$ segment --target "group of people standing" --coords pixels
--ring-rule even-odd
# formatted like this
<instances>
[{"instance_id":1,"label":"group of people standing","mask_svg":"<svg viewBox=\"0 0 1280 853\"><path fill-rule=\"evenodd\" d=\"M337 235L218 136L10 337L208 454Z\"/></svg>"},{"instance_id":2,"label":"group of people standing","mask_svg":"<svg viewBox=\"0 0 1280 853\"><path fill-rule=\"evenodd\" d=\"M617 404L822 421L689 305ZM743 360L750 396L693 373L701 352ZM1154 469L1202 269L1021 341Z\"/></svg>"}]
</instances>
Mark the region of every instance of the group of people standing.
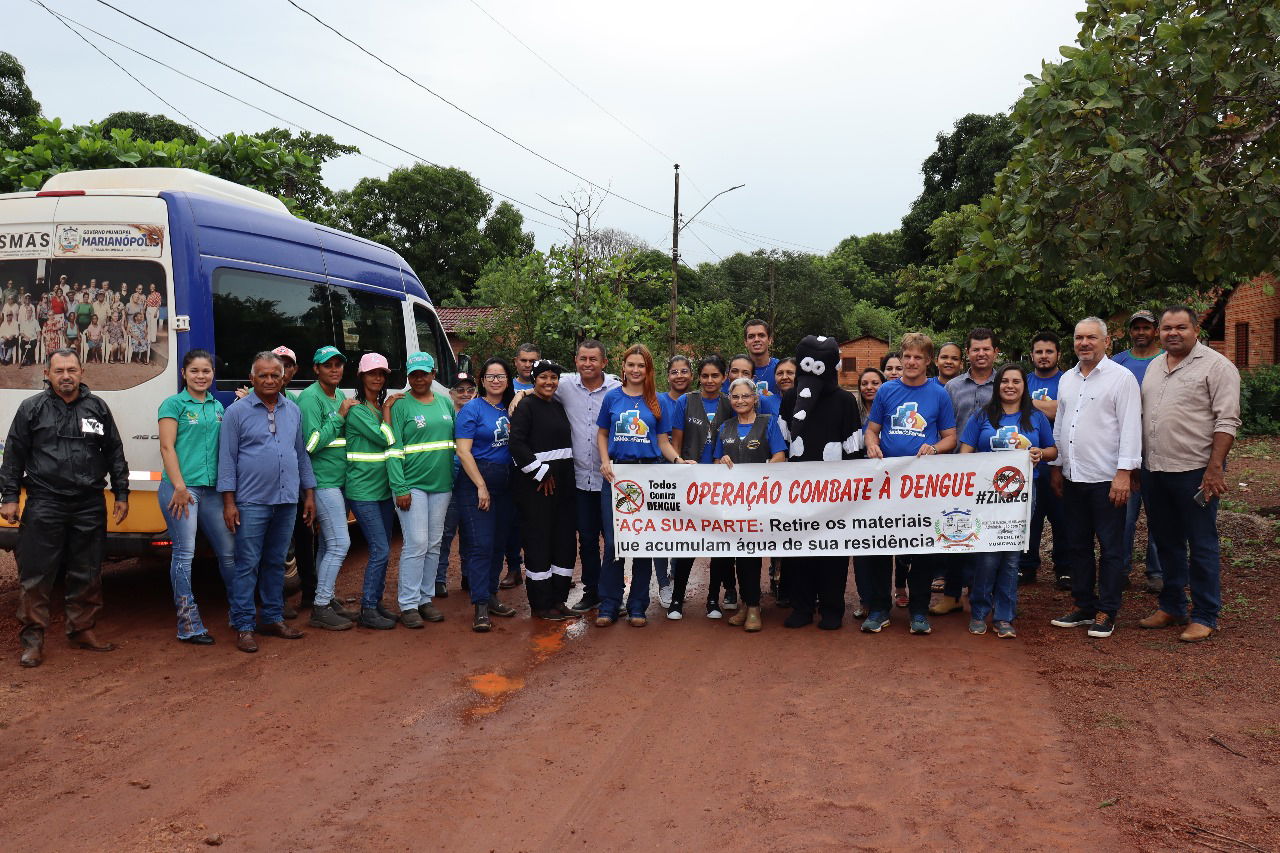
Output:
<instances>
[{"instance_id":1,"label":"group of people standing","mask_svg":"<svg viewBox=\"0 0 1280 853\"><path fill-rule=\"evenodd\" d=\"M157 342L164 311L163 292L156 284L121 284L118 289L105 280L90 279L88 286L68 281L67 275L61 275L53 287L45 291L41 279L32 293L8 280L3 290L3 306L0 310L0 364L22 366L35 365L42 350L46 355L60 349L76 349L87 362L149 362L152 346Z\"/></svg>"},{"instance_id":2,"label":"group of people standing","mask_svg":"<svg viewBox=\"0 0 1280 853\"><path fill-rule=\"evenodd\" d=\"M252 389L226 408L211 395L215 361L201 349L185 354L181 390L160 405L158 423L164 471L159 496L173 543L171 574L180 641L213 645L190 587L196 531L203 533L219 561L238 649L257 651L257 635L299 639L284 592L284 562L294 542L310 626L327 630L417 628L444 618L433 599L447 596L448 552L456 535L477 633L518 612L499 592L523 582L534 617L558 621L596 612L595 625L647 625L652 575L668 619L682 619L693 559L632 559L629 592L614 544L612 483L619 463L750 464L1028 450L1035 465L1031 546L1026 552L853 556L862 632L875 634L887 627L894 604L907 609L911 634L930 634L929 617L959 611L968 589L971 633L1015 637L1018 583L1034 582L1044 521L1054 528L1054 576L1072 591L1075 608L1052 623L1105 638L1113 632L1125 578L1126 522L1134 495L1142 494L1162 575L1159 608L1138 624L1148 628L1182 625L1184 641L1204 640L1215 630L1220 603L1216 516L1226 458L1239 423L1239 374L1227 360L1198 341L1197 315L1183 306L1133 314L1130 331L1144 322L1159 334L1160 348L1110 358L1107 323L1087 317L1073 331L1076 366L1062 373L1057 338L1045 332L1031 342L1032 370L1000 360L993 331L974 328L961 346L910 332L877 369L864 370L853 393L838 387L839 351L833 338L806 336L794 358L774 359L768 323L749 320L740 356L671 357L662 393L652 355L642 344L626 348L615 378L602 343L586 339L576 349L572 374L526 343L514 361L490 357L476 378L457 373L448 396L437 393L435 360L421 351L407 357L407 392L389 393L390 365L376 352L360 356L351 398L339 391L348 356L329 345L311 357L316 381L296 395L284 391L298 366L287 346L257 354L251 368ZM80 647L107 650L91 630L101 597L97 571L105 522L100 485L110 471L116 517L127 512L127 468L109 410L80 383L80 354L64 348L49 357L49 389L23 403L11 429L0 477L0 514L16 521L18 485L28 489L18 554L22 578L23 664L40 663L53 573L67 562L68 630ZM841 628L850 556L773 558L768 578L791 627ZM762 559L738 557L711 559L706 614L751 632L761 631ZM334 593L350 544L348 513L369 543L358 606L349 609ZM402 532L395 611L383 601L396 520ZM49 465L50 449L84 458L69 472ZM575 560L581 563L582 596L570 606ZM525 567L511 567L512 536L517 536ZM70 430L76 422L97 424L96 431Z\"/></svg>"}]
</instances>

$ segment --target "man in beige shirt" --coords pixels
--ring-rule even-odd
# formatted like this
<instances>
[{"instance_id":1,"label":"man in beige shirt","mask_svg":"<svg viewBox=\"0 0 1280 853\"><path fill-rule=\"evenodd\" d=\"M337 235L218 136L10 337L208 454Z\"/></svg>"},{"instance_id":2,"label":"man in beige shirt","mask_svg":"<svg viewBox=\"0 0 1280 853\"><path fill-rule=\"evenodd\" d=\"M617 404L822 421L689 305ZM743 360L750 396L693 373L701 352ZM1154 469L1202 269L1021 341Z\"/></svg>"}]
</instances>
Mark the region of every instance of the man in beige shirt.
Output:
<instances>
[{"instance_id":1,"label":"man in beige shirt","mask_svg":"<svg viewBox=\"0 0 1280 853\"><path fill-rule=\"evenodd\" d=\"M1240 423L1240 374L1230 361L1198 340L1199 324L1195 311L1183 305L1165 308L1158 323L1163 354L1152 361L1142 384L1144 475L1141 486L1146 495L1150 525L1165 574L1158 610L1138 623L1145 629L1187 625L1178 639L1191 643L1209 638L1216 629L1221 604L1219 539L1216 524L1219 496L1226 492L1225 463ZM1190 585L1192 604L1188 626L1186 587Z\"/></svg>"}]
</instances>

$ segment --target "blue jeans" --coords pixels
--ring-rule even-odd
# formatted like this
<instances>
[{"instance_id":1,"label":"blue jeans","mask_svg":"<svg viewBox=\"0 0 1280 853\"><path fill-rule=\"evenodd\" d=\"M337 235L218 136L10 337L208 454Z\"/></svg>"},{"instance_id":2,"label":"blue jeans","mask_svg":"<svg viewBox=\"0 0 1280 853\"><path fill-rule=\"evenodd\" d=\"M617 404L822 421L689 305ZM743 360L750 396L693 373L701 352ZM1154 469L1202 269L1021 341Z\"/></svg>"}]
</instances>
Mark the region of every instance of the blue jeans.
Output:
<instances>
[{"instance_id":1,"label":"blue jeans","mask_svg":"<svg viewBox=\"0 0 1280 853\"><path fill-rule=\"evenodd\" d=\"M394 505L391 499L377 501L364 501L348 500L348 504L366 540L369 552L362 585L361 609L375 608L381 605L390 553L390 541L394 524Z\"/></svg>"},{"instance_id":2,"label":"blue jeans","mask_svg":"<svg viewBox=\"0 0 1280 853\"><path fill-rule=\"evenodd\" d=\"M461 547L462 569L468 580L470 597L473 604L486 603L497 594L507 542L507 532L514 522L515 512L509 488L511 465L476 460L476 464L489 493L490 505L489 510L480 510L478 504L478 490L465 473L460 479L456 490L463 542Z\"/></svg>"},{"instance_id":3,"label":"blue jeans","mask_svg":"<svg viewBox=\"0 0 1280 853\"><path fill-rule=\"evenodd\" d=\"M315 514L318 533L318 547L316 559L317 584L314 603L319 606L327 605L332 601L337 577L347 554L351 543L347 520L346 500L340 488L316 488L315 493Z\"/></svg>"},{"instance_id":4,"label":"blue jeans","mask_svg":"<svg viewBox=\"0 0 1280 853\"><path fill-rule=\"evenodd\" d=\"M235 576L230 592L230 620L233 628L240 632L253 631L257 623L270 624L283 622L283 599L284 565L296 516L297 504L262 504L240 503L238 507L240 522L235 534ZM262 603L260 619L256 619L255 590Z\"/></svg>"},{"instance_id":5,"label":"blue jeans","mask_svg":"<svg viewBox=\"0 0 1280 853\"><path fill-rule=\"evenodd\" d=\"M1151 530L1152 521L1145 488L1150 472L1143 468L1140 473L1142 486L1141 490L1131 494L1126 509L1124 536L1124 557L1123 570L1126 578L1129 574L1132 566L1136 532L1136 525L1140 507L1147 509L1148 537L1146 555L1146 578L1162 577L1162 565L1155 537Z\"/></svg>"},{"instance_id":6,"label":"blue jeans","mask_svg":"<svg viewBox=\"0 0 1280 853\"><path fill-rule=\"evenodd\" d=\"M194 554L197 529L204 535L214 552L226 590L231 591L235 574L235 541L223 520L221 495L212 487L197 486L187 488L195 503L189 505L185 518L174 518L169 511L169 505L175 491L173 484L163 479L158 487L158 498L162 513L166 521L172 545L170 576L177 616L177 637L183 639L208 632L202 622L191 585L192 563Z\"/></svg>"},{"instance_id":7,"label":"blue jeans","mask_svg":"<svg viewBox=\"0 0 1280 853\"><path fill-rule=\"evenodd\" d=\"M445 514L435 576L436 583L440 585L447 585L447 572L452 542L459 528L460 519L455 484L455 492L450 494L450 500Z\"/></svg>"},{"instance_id":8,"label":"blue jeans","mask_svg":"<svg viewBox=\"0 0 1280 853\"><path fill-rule=\"evenodd\" d=\"M1072 577L1072 592L1077 608L1088 613L1104 612L1114 617L1120 608L1123 578L1123 538L1125 507L1114 507L1109 497L1111 481L1096 483L1076 483L1066 479L1063 496L1068 562ZM1095 564L1093 548L1095 536L1099 545L1100 555Z\"/></svg>"},{"instance_id":9,"label":"blue jeans","mask_svg":"<svg viewBox=\"0 0 1280 853\"><path fill-rule=\"evenodd\" d=\"M1066 535L1061 501L1048 485L1047 477L1034 479L1033 505L1030 523L1028 549L1020 556L1020 572L1025 576L1034 577L1041 564L1040 549L1044 525L1046 518L1053 529L1052 559L1055 572L1066 573L1065 541Z\"/></svg>"},{"instance_id":10,"label":"blue jeans","mask_svg":"<svg viewBox=\"0 0 1280 853\"><path fill-rule=\"evenodd\" d=\"M601 503L601 492L576 489L577 513L577 527L581 568L581 580L585 593L597 592L601 569L601 559L600 540L603 530Z\"/></svg>"},{"instance_id":11,"label":"blue jeans","mask_svg":"<svg viewBox=\"0 0 1280 853\"><path fill-rule=\"evenodd\" d=\"M621 607L624 584L623 561L617 558L614 546L614 533L612 523L612 488L601 489L600 498L602 526L605 542L604 555L599 577L598 590L601 600L598 613L601 617L617 618ZM653 559L636 557L632 559L632 579L627 604L628 616L644 616L649 604L649 591Z\"/></svg>"},{"instance_id":12,"label":"blue jeans","mask_svg":"<svg viewBox=\"0 0 1280 853\"><path fill-rule=\"evenodd\" d=\"M1012 621L1016 614L1019 566L1022 551L1003 551L999 552L981 552L970 555L974 568L973 580L970 590L971 620L984 620L993 613L994 601L994 621Z\"/></svg>"},{"instance_id":13,"label":"blue jeans","mask_svg":"<svg viewBox=\"0 0 1280 853\"><path fill-rule=\"evenodd\" d=\"M1186 588L1189 583L1192 603L1190 619L1215 629L1221 605L1219 541L1216 520L1219 501L1216 497L1202 508L1193 499L1201 484L1205 468L1184 472L1144 472L1143 479L1151 529L1163 557L1164 587L1159 599L1159 609L1178 618L1186 616Z\"/></svg>"},{"instance_id":14,"label":"blue jeans","mask_svg":"<svg viewBox=\"0 0 1280 853\"><path fill-rule=\"evenodd\" d=\"M411 503L408 511L397 508L403 537L399 563L398 588L398 603L402 611L432 602L434 593L435 575L447 510L452 496L451 492L427 492L413 488L410 492Z\"/></svg>"}]
</instances>

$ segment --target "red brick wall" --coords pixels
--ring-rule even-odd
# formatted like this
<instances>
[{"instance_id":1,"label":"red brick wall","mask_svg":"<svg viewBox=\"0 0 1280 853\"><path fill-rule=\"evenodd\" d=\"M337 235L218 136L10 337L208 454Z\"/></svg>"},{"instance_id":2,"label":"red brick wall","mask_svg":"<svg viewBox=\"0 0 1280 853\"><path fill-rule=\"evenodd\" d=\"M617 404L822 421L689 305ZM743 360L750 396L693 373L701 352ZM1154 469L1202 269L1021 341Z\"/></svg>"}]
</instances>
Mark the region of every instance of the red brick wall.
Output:
<instances>
[{"instance_id":1,"label":"red brick wall","mask_svg":"<svg viewBox=\"0 0 1280 853\"><path fill-rule=\"evenodd\" d=\"M881 359L890 351L888 342L874 337L865 336L841 343L840 350L842 365L839 380L841 385L855 388L860 372L867 367L879 367ZM850 365L850 358L854 369L849 370L843 369Z\"/></svg>"},{"instance_id":2,"label":"red brick wall","mask_svg":"<svg viewBox=\"0 0 1280 853\"><path fill-rule=\"evenodd\" d=\"M1280 283L1269 274L1265 274L1236 289L1227 304L1225 322L1225 338L1221 352L1242 368L1251 368L1280 363L1275 336L1276 318L1280 317ZM1241 324L1248 324L1247 365L1239 363L1237 356L1237 327ZM1271 291L1270 295L1265 291L1268 286Z\"/></svg>"}]
</instances>

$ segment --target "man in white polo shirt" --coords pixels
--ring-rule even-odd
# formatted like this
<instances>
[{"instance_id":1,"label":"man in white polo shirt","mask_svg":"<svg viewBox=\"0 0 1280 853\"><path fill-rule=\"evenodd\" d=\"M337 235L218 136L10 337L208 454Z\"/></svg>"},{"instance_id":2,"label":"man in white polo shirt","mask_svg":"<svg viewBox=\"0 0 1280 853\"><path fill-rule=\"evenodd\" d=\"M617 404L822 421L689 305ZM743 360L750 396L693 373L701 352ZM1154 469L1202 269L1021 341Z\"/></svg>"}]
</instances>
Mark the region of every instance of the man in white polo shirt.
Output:
<instances>
[{"instance_id":1,"label":"man in white polo shirt","mask_svg":"<svg viewBox=\"0 0 1280 853\"><path fill-rule=\"evenodd\" d=\"M1110 637L1121 602L1123 575L1124 524L1134 473L1141 465L1142 430L1140 389L1132 372L1105 356L1111 339L1104 321L1091 316L1075 325L1074 347L1079 363L1061 377L1054 437L1059 449L1058 458L1050 462L1051 487L1063 500L1068 564L1071 570L1075 610L1051 622L1066 629L1087 625L1089 637ZM1096 536L1101 556L1095 564L1093 549Z\"/></svg>"}]
</instances>

